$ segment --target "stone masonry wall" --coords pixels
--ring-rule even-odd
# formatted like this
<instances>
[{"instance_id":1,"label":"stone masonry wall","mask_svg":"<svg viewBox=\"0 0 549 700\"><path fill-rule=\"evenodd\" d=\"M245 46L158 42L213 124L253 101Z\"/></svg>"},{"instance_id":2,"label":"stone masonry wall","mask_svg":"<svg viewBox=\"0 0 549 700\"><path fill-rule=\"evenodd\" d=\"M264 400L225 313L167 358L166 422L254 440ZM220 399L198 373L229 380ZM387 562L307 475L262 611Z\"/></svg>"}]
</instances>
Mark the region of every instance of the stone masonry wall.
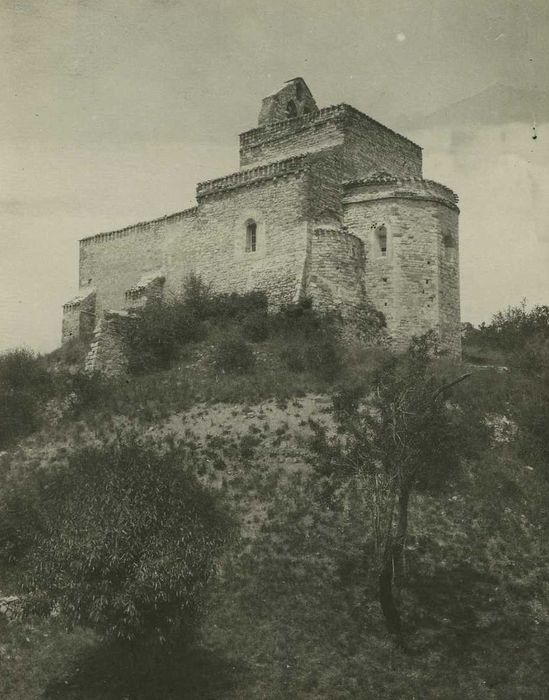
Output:
<instances>
[{"instance_id":1,"label":"stone masonry wall","mask_svg":"<svg viewBox=\"0 0 549 700\"><path fill-rule=\"evenodd\" d=\"M319 109L303 80L298 77L264 100L259 127L240 134L240 172L197 185L197 207L162 218L85 238L80 243L80 295L64 306L63 339L90 334L94 318L101 318L89 363L106 367L121 365L115 330L123 317L109 312L143 304L149 298L181 295L185 279L193 272L219 292L263 290L273 305L290 302L309 292L317 305L330 309L336 306L349 318L367 306L366 296L386 318L388 330L397 347L404 347L412 335L436 328L445 346L456 355L460 351L458 221L457 197L443 185L422 179L422 148L346 104ZM247 227L254 223L256 250L248 250ZM386 250L380 244L382 230L386 236ZM278 119L297 112L297 117Z\"/></svg>"},{"instance_id":2,"label":"stone masonry wall","mask_svg":"<svg viewBox=\"0 0 549 700\"><path fill-rule=\"evenodd\" d=\"M307 173L306 216L313 226L318 223L322 224L327 221L341 223L343 214L342 203L344 171L343 154L343 146L337 146L308 156L307 161L310 166Z\"/></svg>"},{"instance_id":3,"label":"stone masonry wall","mask_svg":"<svg viewBox=\"0 0 549 700\"><path fill-rule=\"evenodd\" d=\"M438 251L439 287L440 331L442 336L451 339L450 343L456 356L461 353L461 332L460 299L458 218L458 211L445 211L439 213L440 227L440 233L438 237Z\"/></svg>"},{"instance_id":4,"label":"stone masonry wall","mask_svg":"<svg viewBox=\"0 0 549 700\"><path fill-rule=\"evenodd\" d=\"M143 275L161 269L163 261L163 243L166 227L173 226L177 220L173 216L148 223L135 225L122 230L106 234L102 234L80 241L80 282L93 284L97 290L97 311L98 319L104 309L122 309L125 305L125 292L136 284Z\"/></svg>"},{"instance_id":5,"label":"stone masonry wall","mask_svg":"<svg viewBox=\"0 0 549 700\"><path fill-rule=\"evenodd\" d=\"M169 265L168 288L178 291L173 281L182 281L190 270L190 266L217 290L243 292L257 289L266 292L274 304L293 301L298 295L306 252L307 173L304 161L295 172L263 181L252 182L243 187L200 196L197 223L197 233L194 238L166 241L174 260ZM248 221L255 221L257 229L257 248L255 252L246 252L246 226Z\"/></svg>"},{"instance_id":6,"label":"stone masonry wall","mask_svg":"<svg viewBox=\"0 0 549 700\"><path fill-rule=\"evenodd\" d=\"M124 349L122 337L122 326L130 320L126 312L117 312L105 311L102 315L94 331L94 337L85 364L85 371L90 372L98 372L110 376L115 376L125 373L127 368L127 360Z\"/></svg>"},{"instance_id":7,"label":"stone masonry wall","mask_svg":"<svg viewBox=\"0 0 549 700\"><path fill-rule=\"evenodd\" d=\"M449 231L456 241L458 211L455 204L420 197L416 192L414 197L391 192L391 197L383 199L381 193L374 195L359 186L347 192L345 200L345 223L352 232L364 241L366 260L366 285L370 298L376 307L385 314L389 334L393 337L397 347L404 348L411 337L433 329L439 332L442 346L453 354L460 353L459 316L459 302L456 303L457 283L459 273L457 256L441 265L441 239ZM377 236L382 225L387 233L387 250L385 256L381 252Z\"/></svg>"},{"instance_id":8,"label":"stone masonry wall","mask_svg":"<svg viewBox=\"0 0 549 700\"><path fill-rule=\"evenodd\" d=\"M312 153L343 144L344 138L342 117L344 112L335 108L320 110L319 114L312 114L271 124L240 134L240 166L242 170L286 158L307 153Z\"/></svg>"},{"instance_id":9,"label":"stone masonry wall","mask_svg":"<svg viewBox=\"0 0 549 700\"><path fill-rule=\"evenodd\" d=\"M382 171L401 176L422 176L422 149L412 142L356 111L352 110L348 116L345 131L345 151L344 155L346 171L346 179L365 178Z\"/></svg>"},{"instance_id":10,"label":"stone masonry wall","mask_svg":"<svg viewBox=\"0 0 549 700\"><path fill-rule=\"evenodd\" d=\"M355 329L361 326L367 302L364 281L364 244L359 238L340 229L316 229L310 233L310 245L305 277L305 293L312 299L314 306L326 311L339 313L348 326L351 333L356 333Z\"/></svg>"},{"instance_id":11,"label":"stone masonry wall","mask_svg":"<svg viewBox=\"0 0 549 700\"><path fill-rule=\"evenodd\" d=\"M308 87L302 78L296 78L285 83L283 87L276 92L264 98L262 104L257 123L261 126L267 123L280 121L292 117L297 117L309 113L316 113L319 111L315 101Z\"/></svg>"},{"instance_id":12,"label":"stone masonry wall","mask_svg":"<svg viewBox=\"0 0 549 700\"><path fill-rule=\"evenodd\" d=\"M143 277L164 277L163 295L177 295L182 292L184 280L191 273L197 274L219 291L265 290L274 303L291 301L299 295L306 252L307 223L307 193L305 160L299 159L290 167L266 168L264 175L222 178L223 182L204 183L198 190L199 206L193 210L108 234L101 234L81 242L80 280L91 280L97 288L97 313L112 309L120 309L133 305L125 293L139 285ZM246 223L253 219L257 225L257 251L246 253Z\"/></svg>"},{"instance_id":13,"label":"stone masonry wall","mask_svg":"<svg viewBox=\"0 0 549 700\"><path fill-rule=\"evenodd\" d=\"M77 338L81 338L85 340L91 338L95 326L96 314L96 293L94 288L91 288L87 291L85 290L74 299L66 303L63 307L62 336L62 342L64 343Z\"/></svg>"},{"instance_id":14,"label":"stone masonry wall","mask_svg":"<svg viewBox=\"0 0 549 700\"><path fill-rule=\"evenodd\" d=\"M348 180L368 176L378 172L386 172L401 176L422 176L422 149L414 143L348 105L342 104L322 109L317 113L271 124L240 134L240 167L245 169L280 159L306 153L312 153L343 145L344 179Z\"/></svg>"}]
</instances>

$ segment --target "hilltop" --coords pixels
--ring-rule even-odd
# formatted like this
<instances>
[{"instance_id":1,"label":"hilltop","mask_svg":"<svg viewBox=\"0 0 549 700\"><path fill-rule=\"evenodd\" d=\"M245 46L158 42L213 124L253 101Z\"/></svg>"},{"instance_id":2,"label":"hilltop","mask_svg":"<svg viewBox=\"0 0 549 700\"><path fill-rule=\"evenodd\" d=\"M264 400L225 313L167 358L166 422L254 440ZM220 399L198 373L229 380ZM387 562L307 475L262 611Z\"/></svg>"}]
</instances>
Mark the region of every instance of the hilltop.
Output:
<instances>
[{"instance_id":1,"label":"hilltop","mask_svg":"<svg viewBox=\"0 0 549 700\"><path fill-rule=\"evenodd\" d=\"M546 393L548 324L542 308L502 313L488 326L464 330L464 363L434 356L426 374L437 387L470 373L448 396L450 416L465 418L468 431L459 448L460 466L440 485L420 489L410 500L410 530L405 547L406 576L400 602L406 632L404 646L388 634L377 597L367 484L352 479L335 484L318 452L318 436L337 437L343 408L351 415L354 396L368 396L381 377L388 381L392 366L404 373L406 356L393 358L380 327L372 320L369 344L341 336L336 319L319 316L306 305L269 314L259 300L232 296L230 301L212 297L191 335L173 334L172 343L158 344L158 331L192 310L187 305L146 316L132 338L141 362L130 363L130 373L117 378L83 377L78 369L87 348L72 346L43 359L23 354L3 360L21 398L31 382L39 410L22 403L21 420L29 418L26 433L10 437L1 456L4 497L35 474L61 473L89 447L106 456L106 446L129 432L169 453L178 444L191 472L220 499L237 523L235 538L227 543L209 587L201 621L193 642L156 656L152 645L141 648L137 667L121 646L108 642L87 625L67 627L62 611L43 617L37 609L10 620L0 616L0 693L5 699L28 698L271 698L539 698L549 679L544 657L549 639L549 607L545 582L549 564L546 546L548 489L544 429L549 403ZM5 567L0 586L5 595L20 595L17 568ZM449 460L454 447L447 441L440 447ZM6 534L6 509L1 510L0 533Z\"/></svg>"}]
</instances>

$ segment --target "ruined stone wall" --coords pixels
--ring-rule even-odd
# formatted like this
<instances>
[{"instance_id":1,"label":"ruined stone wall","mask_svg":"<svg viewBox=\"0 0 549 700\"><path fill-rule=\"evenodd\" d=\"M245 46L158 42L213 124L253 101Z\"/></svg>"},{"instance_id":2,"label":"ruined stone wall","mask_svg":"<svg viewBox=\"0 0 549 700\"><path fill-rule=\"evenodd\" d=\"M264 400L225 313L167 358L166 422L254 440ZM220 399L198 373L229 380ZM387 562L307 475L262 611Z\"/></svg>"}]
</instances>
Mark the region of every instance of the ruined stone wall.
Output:
<instances>
[{"instance_id":1,"label":"ruined stone wall","mask_svg":"<svg viewBox=\"0 0 549 700\"><path fill-rule=\"evenodd\" d=\"M345 223L350 231L362 239L365 247L366 265L366 286L369 297L377 308L385 315L389 333L394 339L396 347L404 348L411 337L434 329L440 334L442 346L453 354L460 353L458 276L459 270L457 255L442 262L442 238L449 232L457 242L458 209L445 188L436 189L436 183L413 182L393 185L357 185L348 187L345 199ZM386 235L386 253L381 251L379 234L384 231Z\"/></svg>"},{"instance_id":2,"label":"ruined stone wall","mask_svg":"<svg viewBox=\"0 0 549 700\"><path fill-rule=\"evenodd\" d=\"M91 338L95 326L96 318L96 294L95 289L91 288L88 290L84 290L76 297L63 305L62 336L62 342L64 343L76 338L80 338L86 340Z\"/></svg>"},{"instance_id":3,"label":"ruined stone wall","mask_svg":"<svg viewBox=\"0 0 549 700\"><path fill-rule=\"evenodd\" d=\"M67 303L63 307L62 330L62 342L64 343L80 337L80 304Z\"/></svg>"},{"instance_id":4,"label":"ruined stone wall","mask_svg":"<svg viewBox=\"0 0 549 700\"><path fill-rule=\"evenodd\" d=\"M120 375L126 372L128 364L123 341L123 326L129 322L129 318L126 312L116 312L106 311L103 312L95 329L91 347L85 362L85 371L90 372L98 372L110 376Z\"/></svg>"},{"instance_id":5,"label":"ruined stone wall","mask_svg":"<svg viewBox=\"0 0 549 700\"><path fill-rule=\"evenodd\" d=\"M296 78L286 82L284 86L276 92L263 98L262 104L257 123L261 126L265 124L301 116L305 114L316 113L319 111L315 101L308 87L302 78Z\"/></svg>"},{"instance_id":6,"label":"ruined stone wall","mask_svg":"<svg viewBox=\"0 0 549 700\"><path fill-rule=\"evenodd\" d=\"M315 307L330 312L337 312L352 329L362 326L367 300L364 282L365 261L364 254L364 244L359 238L340 229L315 229L309 235L309 253L306 266L304 292L312 300Z\"/></svg>"}]
</instances>

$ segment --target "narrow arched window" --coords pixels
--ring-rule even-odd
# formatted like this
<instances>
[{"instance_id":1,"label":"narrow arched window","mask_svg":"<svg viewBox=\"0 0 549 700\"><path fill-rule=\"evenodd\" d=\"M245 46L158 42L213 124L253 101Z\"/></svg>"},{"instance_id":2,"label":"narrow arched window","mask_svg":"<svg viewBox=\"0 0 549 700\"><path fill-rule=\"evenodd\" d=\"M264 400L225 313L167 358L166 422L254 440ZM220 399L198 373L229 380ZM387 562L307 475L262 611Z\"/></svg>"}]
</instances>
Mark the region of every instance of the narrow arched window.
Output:
<instances>
[{"instance_id":1,"label":"narrow arched window","mask_svg":"<svg viewBox=\"0 0 549 700\"><path fill-rule=\"evenodd\" d=\"M386 227L383 225L377 228L376 234L376 238L377 250L378 256L383 257L387 257L387 232Z\"/></svg>"},{"instance_id":2,"label":"narrow arched window","mask_svg":"<svg viewBox=\"0 0 549 700\"><path fill-rule=\"evenodd\" d=\"M246 252L255 252L257 248L257 225L255 221L251 220L246 223Z\"/></svg>"},{"instance_id":3,"label":"narrow arched window","mask_svg":"<svg viewBox=\"0 0 549 700\"><path fill-rule=\"evenodd\" d=\"M287 103L286 108L286 114L288 118L293 118L297 116L297 108L295 103L292 99Z\"/></svg>"},{"instance_id":4,"label":"narrow arched window","mask_svg":"<svg viewBox=\"0 0 549 700\"><path fill-rule=\"evenodd\" d=\"M447 260L452 262L455 260L456 248L456 242L454 238L450 233L446 233L443 237L444 252Z\"/></svg>"},{"instance_id":5,"label":"narrow arched window","mask_svg":"<svg viewBox=\"0 0 549 700\"><path fill-rule=\"evenodd\" d=\"M447 233L443 238L443 242L445 247L447 251L450 249L455 248L455 241L451 234Z\"/></svg>"}]
</instances>

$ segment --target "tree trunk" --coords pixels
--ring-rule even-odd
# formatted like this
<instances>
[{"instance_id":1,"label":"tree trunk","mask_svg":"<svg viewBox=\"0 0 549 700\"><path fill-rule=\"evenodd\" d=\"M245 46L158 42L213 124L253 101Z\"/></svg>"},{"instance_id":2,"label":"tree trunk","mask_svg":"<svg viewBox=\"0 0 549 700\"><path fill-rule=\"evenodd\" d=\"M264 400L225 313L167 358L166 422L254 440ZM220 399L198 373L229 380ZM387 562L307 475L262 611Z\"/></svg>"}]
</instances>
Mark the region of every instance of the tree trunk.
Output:
<instances>
[{"instance_id":1,"label":"tree trunk","mask_svg":"<svg viewBox=\"0 0 549 700\"><path fill-rule=\"evenodd\" d=\"M401 617L398 602L400 597L398 594L403 584L404 574L404 549L408 526L409 489L402 489L398 501L398 513L395 536L387 547L383 568L379 577L379 599L388 632L400 637L402 632ZM393 589L393 583L397 589L397 597Z\"/></svg>"},{"instance_id":2,"label":"tree trunk","mask_svg":"<svg viewBox=\"0 0 549 700\"><path fill-rule=\"evenodd\" d=\"M394 583L398 590L402 589L404 578L404 549L407 535L408 525L408 511L410 491L404 487L399 494L398 507L397 529L392 550L394 574Z\"/></svg>"},{"instance_id":3,"label":"tree trunk","mask_svg":"<svg viewBox=\"0 0 549 700\"><path fill-rule=\"evenodd\" d=\"M379 600L385 620L386 627L389 633L400 636L401 632L401 625L400 612L395 601L393 593L393 565L392 556L385 556L385 563L379 577Z\"/></svg>"}]
</instances>

